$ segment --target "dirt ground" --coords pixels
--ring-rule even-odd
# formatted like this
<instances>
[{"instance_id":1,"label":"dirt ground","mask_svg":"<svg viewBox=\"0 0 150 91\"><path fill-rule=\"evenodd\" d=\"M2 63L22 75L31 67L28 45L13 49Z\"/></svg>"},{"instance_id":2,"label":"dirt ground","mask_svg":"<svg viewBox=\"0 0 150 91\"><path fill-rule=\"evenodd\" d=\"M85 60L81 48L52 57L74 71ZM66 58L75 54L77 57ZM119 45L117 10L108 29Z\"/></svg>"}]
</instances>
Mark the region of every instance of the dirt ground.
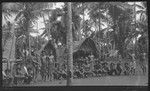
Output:
<instances>
[{"instance_id":1,"label":"dirt ground","mask_svg":"<svg viewBox=\"0 0 150 91\"><path fill-rule=\"evenodd\" d=\"M111 86L148 86L148 75L144 75L146 76L113 76L99 77L93 78L77 79L73 79L73 83L72 81L73 86L108 86L106 85ZM45 82L40 82L32 83L29 85L25 85L28 86L66 86L66 80L62 80L62 81Z\"/></svg>"}]
</instances>

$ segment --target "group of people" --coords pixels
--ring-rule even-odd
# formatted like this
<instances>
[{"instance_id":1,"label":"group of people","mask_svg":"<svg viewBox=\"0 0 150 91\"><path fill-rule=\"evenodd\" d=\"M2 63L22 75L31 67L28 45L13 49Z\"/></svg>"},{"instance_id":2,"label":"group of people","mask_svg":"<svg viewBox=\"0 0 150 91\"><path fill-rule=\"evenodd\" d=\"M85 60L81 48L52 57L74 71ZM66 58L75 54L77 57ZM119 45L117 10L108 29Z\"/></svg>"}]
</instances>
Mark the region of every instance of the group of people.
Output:
<instances>
[{"instance_id":1,"label":"group of people","mask_svg":"<svg viewBox=\"0 0 150 91\"><path fill-rule=\"evenodd\" d=\"M42 77L42 80L45 81L50 81L57 80L66 79L67 77L67 65L66 61L63 61L62 65L61 63L57 63L54 59L54 57L52 53L52 52L49 54L44 51L43 50L41 57L41 66L40 73Z\"/></svg>"},{"instance_id":2,"label":"group of people","mask_svg":"<svg viewBox=\"0 0 150 91\"><path fill-rule=\"evenodd\" d=\"M43 81L49 80L52 81L53 77L53 72L55 67L54 56L53 57L52 52L49 54L44 51L42 51L42 54L40 58L41 58L41 70L40 71L42 78Z\"/></svg>"},{"instance_id":3,"label":"group of people","mask_svg":"<svg viewBox=\"0 0 150 91\"><path fill-rule=\"evenodd\" d=\"M95 58L93 54L91 54L85 57L81 57L76 59L74 59L73 64L73 78L82 78L93 77L97 77L111 75L135 75L136 71L136 67L137 65L136 60L133 54L132 56L132 60L131 60L128 62L122 62L122 60L116 61L111 61L101 60L97 58ZM67 77L67 64L64 60L64 63L60 64L61 63L56 63L56 62L52 53L48 53L44 51L43 51L40 57L41 65L40 64L39 69L35 69L38 70L35 72L39 72L41 76L43 81L51 81L55 80L66 79ZM27 67L25 66L22 68L25 70L25 74L24 75L26 79L24 79L25 84L26 83L30 83L32 78L33 77L28 74L33 74L33 70L31 69L27 69ZM21 66L20 68L19 64L16 70L16 75L18 74L22 74L21 70ZM3 74L6 78L8 76L9 70L5 71L7 72L3 72ZM145 66L142 66L142 70L146 71L146 70ZM19 79L16 77L18 76L14 77L14 82L16 85L15 79ZM12 80L10 79L6 79L10 81ZM39 74L34 74L37 75Z\"/></svg>"},{"instance_id":4,"label":"group of people","mask_svg":"<svg viewBox=\"0 0 150 91\"><path fill-rule=\"evenodd\" d=\"M135 56L133 53L132 58L130 61L122 62L124 61L117 59L119 60L107 61L104 60L102 61L99 59L94 58L93 55L89 55L89 56L83 58L83 57L76 59L74 63L74 74L75 72L74 76L77 78L89 77L93 76L97 76L112 75L135 75L136 73L137 66L137 62L135 58ZM143 65L142 67L143 69L141 70L145 71L146 69ZM143 73L145 73L144 71Z\"/></svg>"},{"instance_id":5,"label":"group of people","mask_svg":"<svg viewBox=\"0 0 150 91\"><path fill-rule=\"evenodd\" d=\"M89 57L84 57L86 58L81 57L80 59L76 59L79 61L76 61L74 68L74 76L77 78L83 78L97 76L112 75L121 75L122 69L121 62L119 62L116 64L112 62L110 63L105 61L101 61L98 59L93 58L91 54Z\"/></svg>"}]
</instances>

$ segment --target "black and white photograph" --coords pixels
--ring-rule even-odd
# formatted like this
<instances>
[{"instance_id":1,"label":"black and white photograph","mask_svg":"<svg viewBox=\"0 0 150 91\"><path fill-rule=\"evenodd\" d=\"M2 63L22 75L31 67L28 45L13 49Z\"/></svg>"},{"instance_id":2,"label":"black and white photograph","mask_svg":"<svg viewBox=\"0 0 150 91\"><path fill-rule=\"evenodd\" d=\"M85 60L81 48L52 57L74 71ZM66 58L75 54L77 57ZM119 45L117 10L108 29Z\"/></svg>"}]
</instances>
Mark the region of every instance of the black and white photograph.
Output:
<instances>
[{"instance_id":1,"label":"black and white photograph","mask_svg":"<svg viewBox=\"0 0 150 91\"><path fill-rule=\"evenodd\" d=\"M136 1L132 2L128 1L122 2L109 2L111 1L103 2L52 2L2 2L2 45L2 65L1 63L2 71L2 87L40 87L45 86L49 87L54 86L148 86L148 57L149 51L148 42L149 44L148 35L148 18L147 1Z\"/></svg>"}]
</instances>

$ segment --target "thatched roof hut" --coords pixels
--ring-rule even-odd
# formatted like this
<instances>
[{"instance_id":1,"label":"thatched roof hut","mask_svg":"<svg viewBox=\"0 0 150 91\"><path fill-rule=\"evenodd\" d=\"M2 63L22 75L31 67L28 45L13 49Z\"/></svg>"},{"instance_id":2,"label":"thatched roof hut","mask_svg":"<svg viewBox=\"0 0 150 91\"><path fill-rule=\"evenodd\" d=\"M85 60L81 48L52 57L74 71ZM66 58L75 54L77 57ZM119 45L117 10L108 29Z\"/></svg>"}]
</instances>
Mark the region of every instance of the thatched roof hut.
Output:
<instances>
[{"instance_id":1,"label":"thatched roof hut","mask_svg":"<svg viewBox=\"0 0 150 91\"><path fill-rule=\"evenodd\" d=\"M75 41L74 48L74 52L73 55L75 59L77 57L89 55L91 53L96 57L100 56L99 55L99 51L97 47L97 43L91 38L87 37L89 38L86 38L80 41L76 42Z\"/></svg>"},{"instance_id":2,"label":"thatched roof hut","mask_svg":"<svg viewBox=\"0 0 150 91\"><path fill-rule=\"evenodd\" d=\"M90 54L91 53L96 57L100 56L99 55L99 53L96 42L92 39L90 38L84 38L86 39L81 39L83 40L79 41L74 42L73 47L73 56L75 59L82 56L86 56ZM67 52L66 48L67 50L66 46L64 47L58 47L56 50L58 60L65 60L67 55L66 52L67 54L66 50Z\"/></svg>"},{"instance_id":3,"label":"thatched roof hut","mask_svg":"<svg viewBox=\"0 0 150 91\"><path fill-rule=\"evenodd\" d=\"M73 47L73 55L74 59L75 59L82 56L86 56L90 54L91 53L96 57L100 56L99 55L99 53L96 42L92 39L88 37L88 38L83 39L80 41L78 41L74 42ZM41 49L39 50L38 54L39 54L44 50L49 51L47 52L53 51L53 53L57 61L60 63L68 59L66 59L67 57L67 50L66 46L63 46L55 48L51 41L50 41L46 43L45 43Z\"/></svg>"}]
</instances>

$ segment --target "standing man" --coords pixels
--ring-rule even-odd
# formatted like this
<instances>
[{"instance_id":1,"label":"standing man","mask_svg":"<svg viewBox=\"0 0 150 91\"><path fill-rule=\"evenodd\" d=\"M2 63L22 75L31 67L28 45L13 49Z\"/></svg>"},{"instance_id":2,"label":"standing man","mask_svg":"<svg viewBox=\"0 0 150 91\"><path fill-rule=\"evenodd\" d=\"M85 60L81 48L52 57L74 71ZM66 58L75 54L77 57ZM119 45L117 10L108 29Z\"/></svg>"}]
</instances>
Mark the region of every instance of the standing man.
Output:
<instances>
[{"instance_id":1,"label":"standing man","mask_svg":"<svg viewBox=\"0 0 150 91\"><path fill-rule=\"evenodd\" d=\"M51 82L53 80L53 76L54 66L54 57L51 51L49 58L48 67L49 73L48 71L49 74L49 78Z\"/></svg>"},{"instance_id":2,"label":"standing man","mask_svg":"<svg viewBox=\"0 0 150 91\"><path fill-rule=\"evenodd\" d=\"M47 71L46 66L46 55L44 51L42 51L42 58L41 63L42 64L41 67L42 74L41 72L42 78L45 82L46 80L46 69Z\"/></svg>"},{"instance_id":3,"label":"standing man","mask_svg":"<svg viewBox=\"0 0 150 91\"><path fill-rule=\"evenodd\" d=\"M134 75L135 75L136 69L136 65L135 54L130 55L132 56L132 62L130 62L131 69L131 73Z\"/></svg>"},{"instance_id":4,"label":"standing man","mask_svg":"<svg viewBox=\"0 0 150 91\"><path fill-rule=\"evenodd\" d=\"M147 67L145 66L147 66L146 63L146 53L142 53L142 57L140 61L141 61L141 67L144 75L145 75Z\"/></svg>"},{"instance_id":5,"label":"standing man","mask_svg":"<svg viewBox=\"0 0 150 91\"><path fill-rule=\"evenodd\" d=\"M88 57L90 57L91 67L92 72L94 69L94 55L91 53L92 54Z\"/></svg>"},{"instance_id":6,"label":"standing man","mask_svg":"<svg viewBox=\"0 0 150 91\"><path fill-rule=\"evenodd\" d=\"M90 54L89 56L92 62L93 60L94 62L94 56L91 52L91 56Z\"/></svg>"}]
</instances>

